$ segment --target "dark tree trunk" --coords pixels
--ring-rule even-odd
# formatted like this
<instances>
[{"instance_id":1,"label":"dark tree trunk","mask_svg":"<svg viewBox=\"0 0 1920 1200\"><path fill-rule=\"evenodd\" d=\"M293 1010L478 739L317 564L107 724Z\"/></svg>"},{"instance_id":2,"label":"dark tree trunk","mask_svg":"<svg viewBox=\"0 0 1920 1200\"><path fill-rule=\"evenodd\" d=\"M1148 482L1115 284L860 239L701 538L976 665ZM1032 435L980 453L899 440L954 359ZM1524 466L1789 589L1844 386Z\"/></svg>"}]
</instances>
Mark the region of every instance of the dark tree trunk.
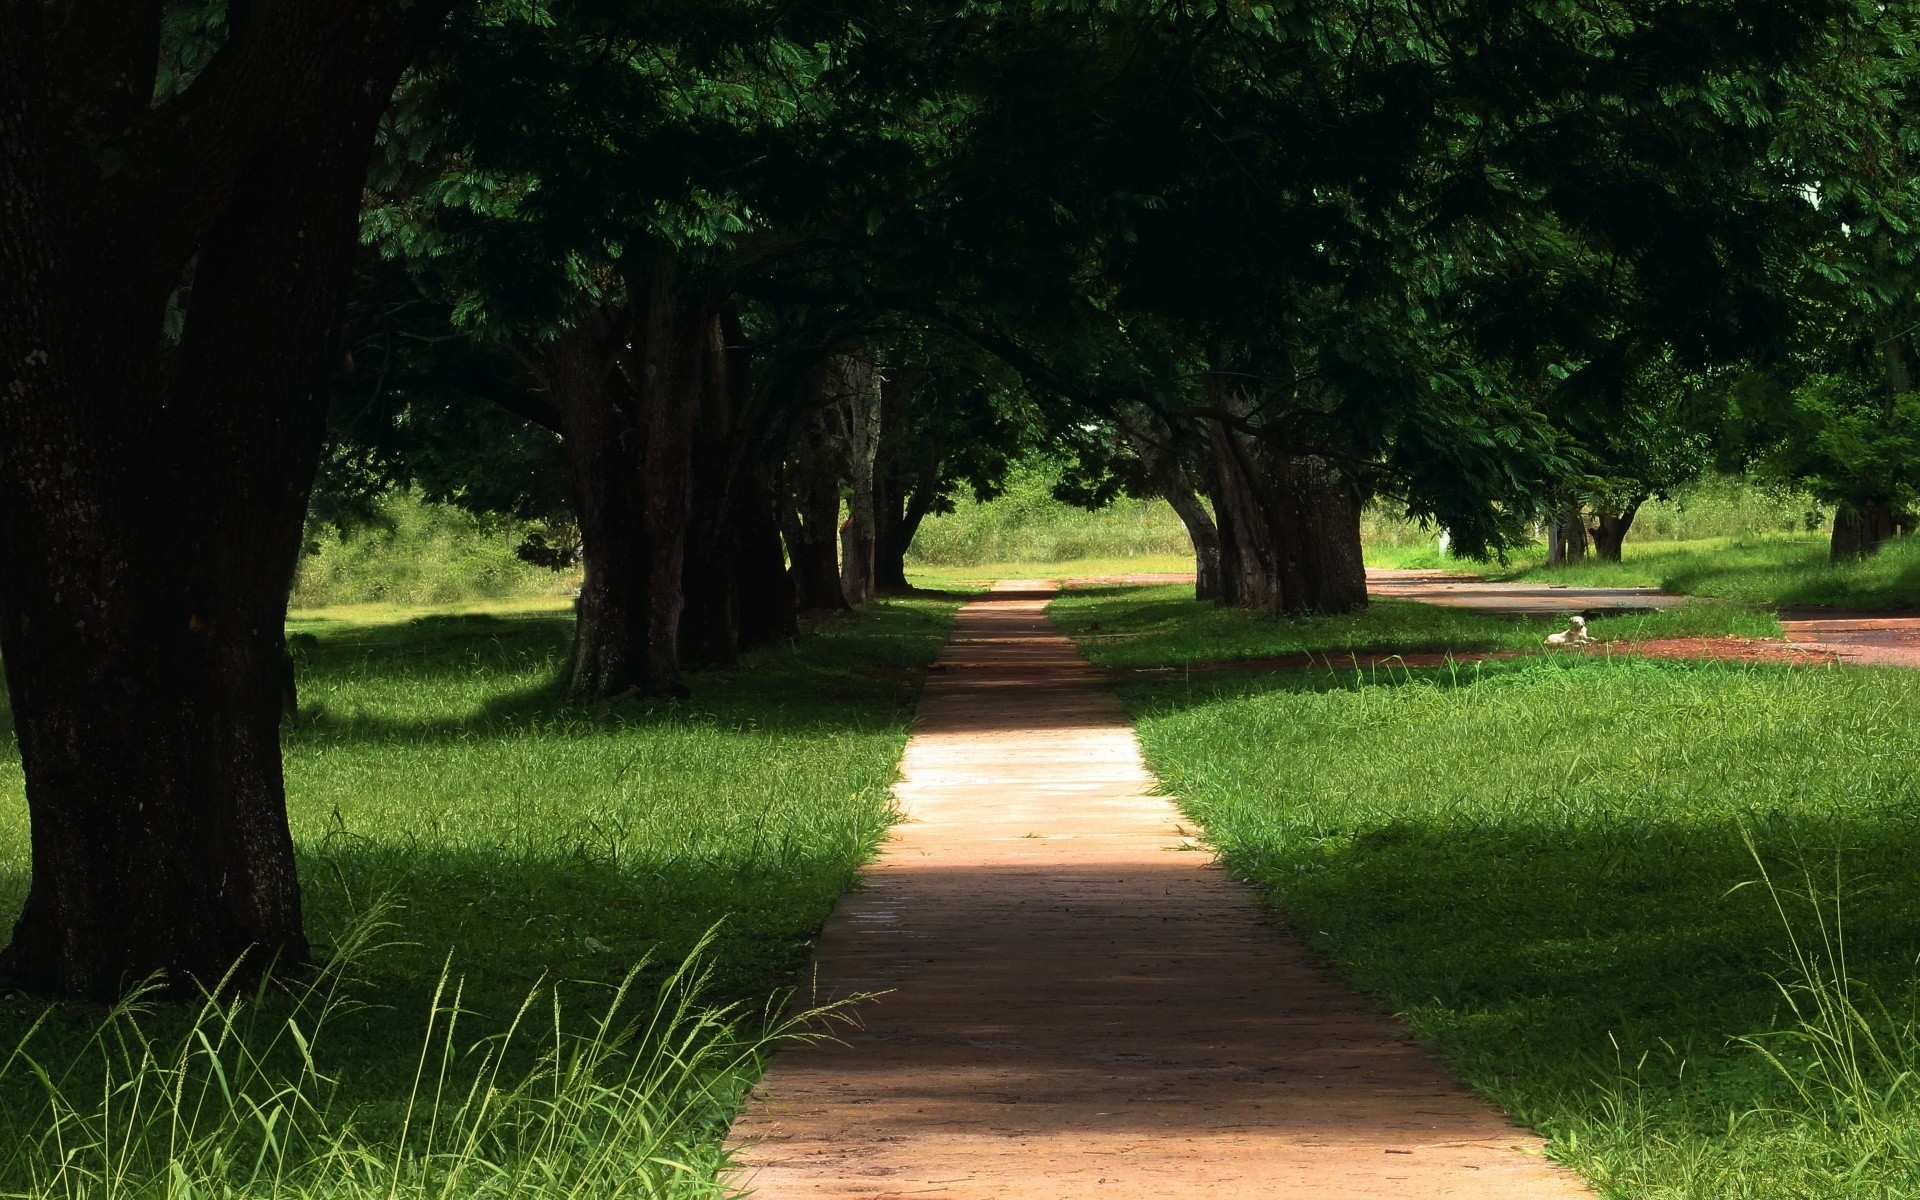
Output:
<instances>
[{"instance_id":1,"label":"dark tree trunk","mask_svg":"<svg viewBox=\"0 0 1920 1200\"><path fill-rule=\"evenodd\" d=\"M909 590L911 586L906 578L904 561L920 526L931 509L930 497L935 485L924 483L901 492L897 480L876 481L875 500L876 529L875 540L875 583L879 589Z\"/></svg>"},{"instance_id":2,"label":"dark tree trunk","mask_svg":"<svg viewBox=\"0 0 1920 1200\"><path fill-rule=\"evenodd\" d=\"M1368 600L1360 532L1361 501L1358 491L1332 464L1312 456L1291 456L1274 460L1269 471L1276 509L1275 523L1281 530L1281 589L1283 610L1298 613L1340 614L1364 607Z\"/></svg>"},{"instance_id":3,"label":"dark tree trunk","mask_svg":"<svg viewBox=\"0 0 1920 1200\"><path fill-rule=\"evenodd\" d=\"M1830 545L1830 559L1835 562L1855 560L1875 554L1884 543L1898 534L1897 514L1889 500L1875 497L1857 501L1844 501L1837 506Z\"/></svg>"},{"instance_id":4,"label":"dark tree trunk","mask_svg":"<svg viewBox=\"0 0 1920 1200\"><path fill-rule=\"evenodd\" d=\"M788 576L780 532L779 499L768 468L756 463L737 477L734 507L734 571L738 603L738 640L743 649L793 638L798 632L793 585Z\"/></svg>"},{"instance_id":5,"label":"dark tree trunk","mask_svg":"<svg viewBox=\"0 0 1920 1200\"><path fill-rule=\"evenodd\" d=\"M1622 507L1617 512L1597 511L1595 515L1595 524L1591 531L1595 559L1599 561L1617 563L1622 561L1624 539L1627 535L1645 497L1639 497Z\"/></svg>"},{"instance_id":6,"label":"dark tree trunk","mask_svg":"<svg viewBox=\"0 0 1920 1200\"><path fill-rule=\"evenodd\" d=\"M1278 548L1263 511L1230 444L1231 433L1218 422L1209 422L1209 457L1205 474L1219 541L1219 572L1215 599L1218 604L1246 608L1271 608L1279 606Z\"/></svg>"},{"instance_id":7,"label":"dark tree trunk","mask_svg":"<svg viewBox=\"0 0 1920 1200\"><path fill-rule=\"evenodd\" d=\"M595 313L548 345L545 370L549 398L558 410L571 473L573 507L583 546L584 579L576 606L576 622L567 689L576 696L608 696L644 686L646 678L648 551L630 419L617 403L615 377L631 323L628 313Z\"/></svg>"},{"instance_id":8,"label":"dark tree trunk","mask_svg":"<svg viewBox=\"0 0 1920 1200\"><path fill-rule=\"evenodd\" d=\"M795 457L789 464L788 483L792 499L783 523L796 605L803 611L846 609L849 605L842 587L838 558L841 492L838 458L822 413L816 412L809 419Z\"/></svg>"},{"instance_id":9,"label":"dark tree trunk","mask_svg":"<svg viewBox=\"0 0 1920 1200\"><path fill-rule=\"evenodd\" d=\"M742 385L717 318L712 324L707 368L691 446L692 509L686 536L679 638L679 661L688 668L723 666L736 661L739 644L740 607L735 498Z\"/></svg>"},{"instance_id":10,"label":"dark tree trunk","mask_svg":"<svg viewBox=\"0 0 1920 1200\"><path fill-rule=\"evenodd\" d=\"M56 31L39 5L10 11L0 43L0 554L0 641L32 821L33 880L0 971L12 985L104 1000L158 972L177 985L248 981L269 964L307 955L278 743L285 677L284 612L324 422L324 391L353 260L359 197L374 125L409 49L438 18L431 3L397 16L340 4L292 3L249 48L252 71L203 77L195 125L152 107L152 30L135 11L94 20L81 10ZM196 260L181 344L163 352L162 318L190 257ZM104 160L120 164L110 173L77 169Z\"/></svg>"},{"instance_id":11,"label":"dark tree trunk","mask_svg":"<svg viewBox=\"0 0 1920 1200\"><path fill-rule=\"evenodd\" d=\"M1142 405L1127 404L1118 413L1120 429L1141 460L1156 489L1175 511L1186 529L1195 552L1196 600L1220 600L1223 591L1221 534L1218 527L1198 495L1171 430L1166 423Z\"/></svg>"},{"instance_id":12,"label":"dark tree trunk","mask_svg":"<svg viewBox=\"0 0 1920 1200\"><path fill-rule=\"evenodd\" d=\"M1550 568L1572 565L1584 561L1588 550L1587 531L1578 502L1558 504L1550 513L1547 526L1548 552L1546 565Z\"/></svg>"},{"instance_id":13,"label":"dark tree trunk","mask_svg":"<svg viewBox=\"0 0 1920 1200\"><path fill-rule=\"evenodd\" d=\"M1333 465L1318 457L1282 454L1218 419L1210 421L1210 451L1207 478L1220 540L1220 602L1247 607L1272 607L1288 613L1340 614L1366 605L1367 596L1359 528L1361 502L1358 490ZM1231 412L1243 401L1229 394L1216 392L1215 403Z\"/></svg>"},{"instance_id":14,"label":"dark tree trunk","mask_svg":"<svg viewBox=\"0 0 1920 1200\"><path fill-rule=\"evenodd\" d=\"M650 272L638 311L597 312L551 344L548 356L550 400L559 412L571 467L576 515L580 525L585 563L568 687L576 696L607 696L633 692L682 694L679 647L688 526L693 506L692 449L694 423L715 359L714 311L679 294L672 267L663 265Z\"/></svg>"},{"instance_id":15,"label":"dark tree trunk","mask_svg":"<svg viewBox=\"0 0 1920 1200\"><path fill-rule=\"evenodd\" d=\"M882 431L882 374L878 363L866 353L847 353L835 357L831 374L834 397L822 414L823 425L839 461L839 471L847 486L846 518L839 531L841 592L848 605L861 605L872 599L875 588L875 467Z\"/></svg>"}]
</instances>

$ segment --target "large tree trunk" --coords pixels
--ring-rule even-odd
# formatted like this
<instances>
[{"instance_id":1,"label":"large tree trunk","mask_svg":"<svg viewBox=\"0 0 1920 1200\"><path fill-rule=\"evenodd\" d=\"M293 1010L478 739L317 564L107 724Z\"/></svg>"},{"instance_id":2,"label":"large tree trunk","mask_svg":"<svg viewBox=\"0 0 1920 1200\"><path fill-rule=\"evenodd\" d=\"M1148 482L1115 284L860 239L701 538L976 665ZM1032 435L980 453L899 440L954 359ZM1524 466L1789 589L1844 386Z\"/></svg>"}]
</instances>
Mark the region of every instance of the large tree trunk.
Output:
<instances>
[{"instance_id":1,"label":"large tree trunk","mask_svg":"<svg viewBox=\"0 0 1920 1200\"><path fill-rule=\"evenodd\" d=\"M1215 599L1218 604L1246 608L1276 608L1279 603L1278 548L1266 516L1229 441L1234 435L1217 421L1209 421L1209 454L1205 476L1217 530L1219 550L1219 569Z\"/></svg>"},{"instance_id":2,"label":"large tree trunk","mask_svg":"<svg viewBox=\"0 0 1920 1200\"><path fill-rule=\"evenodd\" d=\"M735 355L729 352L717 315L711 326L709 359L691 446L692 509L686 536L679 638L680 663L688 667L724 666L736 660L739 644L740 603L734 503L739 454L739 422L743 381L737 377Z\"/></svg>"},{"instance_id":3,"label":"large tree trunk","mask_svg":"<svg viewBox=\"0 0 1920 1200\"><path fill-rule=\"evenodd\" d=\"M796 604L801 611L843 609L849 607L842 585L838 559L841 488L838 458L823 412L816 411L809 417L793 458L788 462L787 485L792 500L783 514L783 526Z\"/></svg>"},{"instance_id":4,"label":"large tree trunk","mask_svg":"<svg viewBox=\"0 0 1920 1200\"><path fill-rule=\"evenodd\" d=\"M1638 497L1621 507L1617 512L1595 511L1595 525L1591 531L1595 559L1604 562L1619 563L1622 559L1624 539L1627 535L1645 497Z\"/></svg>"},{"instance_id":5,"label":"large tree trunk","mask_svg":"<svg viewBox=\"0 0 1920 1200\"><path fill-rule=\"evenodd\" d=\"M550 344L548 355L549 397L559 412L569 458L585 562L568 686L575 696L607 696L633 692L681 694L679 640L684 598L687 532L693 503L692 446L695 416L714 365L716 326L712 309L680 295L670 265L650 271L637 310L601 311Z\"/></svg>"},{"instance_id":6,"label":"large tree trunk","mask_svg":"<svg viewBox=\"0 0 1920 1200\"><path fill-rule=\"evenodd\" d=\"M1874 497L1862 500L1841 502L1836 509L1830 545L1830 559L1836 562L1856 560L1876 553L1882 544L1898 534L1897 515L1890 501L1884 498Z\"/></svg>"},{"instance_id":7,"label":"large tree trunk","mask_svg":"<svg viewBox=\"0 0 1920 1200\"><path fill-rule=\"evenodd\" d=\"M842 395L831 411L836 438L844 456L848 490L847 519L841 530L841 586L847 603L858 606L872 600L875 591L876 523L874 487L875 459L879 446L882 421L882 374L878 362L862 354L848 354L839 357L837 372Z\"/></svg>"},{"instance_id":8,"label":"large tree trunk","mask_svg":"<svg viewBox=\"0 0 1920 1200\"><path fill-rule=\"evenodd\" d=\"M200 118L192 127L151 106L154 52L140 13L73 12L56 32L43 6L15 7L0 38L0 554L0 639L30 811L34 877L0 970L11 985L105 1000L158 972L179 986L246 982L269 964L307 955L280 758L285 606L324 423L323 380L335 357L371 132L408 51L440 12L430 3L396 17L342 4L305 3L249 46L253 71L196 82ZM162 320L193 258L182 343L167 355ZM54 41L61 37L89 39L56 71ZM78 165L111 161L119 169L95 173Z\"/></svg>"},{"instance_id":9,"label":"large tree trunk","mask_svg":"<svg viewBox=\"0 0 1920 1200\"><path fill-rule=\"evenodd\" d=\"M1220 539L1220 602L1248 607L1272 607L1288 613L1344 614L1367 603L1359 530L1360 499L1358 490L1332 464L1313 456L1289 455L1261 443L1220 419L1211 420L1207 479ZM1217 388L1212 401L1226 412L1244 414L1245 398Z\"/></svg>"},{"instance_id":10,"label":"large tree trunk","mask_svg":"<svg viewBox=\"0 0 1920 1200\"><path fill-rule=\"evenodd\" d=\"M571 695L608 697L645 685L646 679L648 551L631 422L616 401L615 375L631 326L630 313L605 311L591 315L547 346L545 371L549 398L558 410L571 473L573 510L581 532L584 578L576 606L576 623L567 683Z\"/></svg>"},{"instance_id":11,"label":"large tree trunk","mask_svg":"<svg viewBox=\"0 0 1920 1200\"><path fill-rule=\"evenodd\" d=\"M738 603L738 641L742 649L794 638L798 633L794 587L788 575L781 537L779 511L782 506L768 466L756 462L737 475L734 505L734 572Z\"/></svg>"},{"instance_id":12,"label":"large tree trunk","mask_svg":"<svg viewBox=\"0 0 1920 1200\"><path fill-rule=\"evenodd\" d=\"M1547 528L1548 549L1546 567L1553 568L1568 566L1584 561L1588 549L1586 525L1578 502L1559 502L1549 513Z\"/></svg>"},{"instance_id":13,"label":"large tree trunk","mask_svg":"<svg viewBox=\"0 0 1920 1200\"><path fill-rule=\"evenodd\" d=\"M1223 594L1221 531L1197 493L1169 426L1143 405L1127 403L1117 413L1120 429L1146 468L1150 480L1184 524L1195 552L1196 600L1219 600Z\"/></svg>"},{"instance_id":14,"label":"large tree trunk","mask_svg":"<svg viewBox=\"0 0 1920 1200\"><path fill-rule=\"evenodd\" d=\"M1360 532L1361 501L1358 490L1330 463L1312 456L1279 457L1269 466L1277 526L1284 532L1281 541L1282 608L1291 613L1344 614L1367 605L1367 591Z\"/></svg>"},{"instance_id":15,"label":"large tree trunk","mask_svg":"<svg viewBox=\"0 0 1920 1200\"><path fill-rule=\"evenodd\" d=\"M875 584L878 589L910 590L911 586L905 575L905 559L921 525L930 513L932 493L937 484L926 482L903 488L898 480L876 481L875 498Z\"/></svg>"}]
</instances>

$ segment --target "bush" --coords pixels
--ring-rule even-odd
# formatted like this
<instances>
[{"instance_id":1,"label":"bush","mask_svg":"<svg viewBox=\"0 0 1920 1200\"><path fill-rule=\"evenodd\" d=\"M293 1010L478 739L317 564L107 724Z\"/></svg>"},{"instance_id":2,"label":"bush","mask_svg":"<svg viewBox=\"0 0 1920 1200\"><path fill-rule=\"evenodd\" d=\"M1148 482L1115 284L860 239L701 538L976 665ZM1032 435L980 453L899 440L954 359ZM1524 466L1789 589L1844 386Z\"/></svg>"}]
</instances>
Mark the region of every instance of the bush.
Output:
<instances>
[{"instance_id":1,"label":"bush","mask_svg":"<svg viewBox=\"0 0 1920 1200\"><path fill-rule=\"evenodd\" d=\"M425 502L408 493L397 493L381 501L379 524L344 535L328 529L317 538L317 549L302 559L291 598L295 608L364 603L421 605L565 595L579 585L577 573L560 573L522 561L514 551L530 530L526 523L504 518L482 518L452 506Z\"/></svg>"},{"instance_id":2,"label":"bush","mask_svg":"<svg viewBox=\"0 0 1920 1200\"><path fill-rule=\"evenodd\" d=\"M1121 558L1151 555L1191 555L1192 547L1184 526L1165 500L1120 498L1099 511L1088 511L1055 499L1051 490L1059 477L1056 469L1043 465L1024 468L1014 474L1004 494L986 503L963 499L953 513L929 517L921 526L907 557L910 564L933 566L970 566L991 563L1051 563L1093 558Z\"/></svg>"}]
</instances>

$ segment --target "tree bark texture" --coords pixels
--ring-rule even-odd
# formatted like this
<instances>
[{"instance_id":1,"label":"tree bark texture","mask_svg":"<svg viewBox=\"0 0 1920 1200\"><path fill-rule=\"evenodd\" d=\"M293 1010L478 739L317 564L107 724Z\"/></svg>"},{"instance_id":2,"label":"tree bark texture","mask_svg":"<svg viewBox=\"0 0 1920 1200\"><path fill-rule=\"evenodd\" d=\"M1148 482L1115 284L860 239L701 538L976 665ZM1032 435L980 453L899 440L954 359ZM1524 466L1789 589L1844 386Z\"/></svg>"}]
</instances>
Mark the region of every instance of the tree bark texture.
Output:
<instances>
[{"instance_id":1,"label":"tree bark texture","mask_svg":"<svg viewBox=\"0 0 1920 1200\"><path fill-rule=\"evenodd\" d=\"M1123 404L1116 413L1121 432L1146 468L1148 477L1185 526L1194 549L1197 600L1219 600L1223 594L1221 534L1217 525L1204 505L1186 467L1179 443L1167 423L1142 404Z\"/></svg>"},{"instance_id":2,"label":"tree bark texture","mask_svg":"<svg viewBox=\"0 0 1920 1200\"><path fill-rule=\"evenodd\" d=\"M783 515L783 535L786 542L795 602L802 612L848 608L841 580L838 557L841 492L840 460L824 411L816 409L808 418L786 467L786 485L791 501Z\"/></svg>"},{"instance_id":3,"label":"tree bark texture","mask_svg":"<svg viewBox=\"0 0 1920 1200\"><path fill-rule=\"evenodd\" d=\"M1836 508L1830 544L1830 559L1835 562L1855 560L1875 554L1882 544L1898 534L1898 515L1889 499L1874 497L1861 500L1843 501Z\"/></svg>"},{"instance_id":4,"label":"tree bark texture","mask_svg":"<svg viewBox=\"0 0 1920 1200\"><path fill-rule=\"evenodd\" d=\"M708 369L704 376L690 444L692 503L685 548L678 656L682 665L691 668L729 665L736 660L739 647L740 609L735 497L740 455L740 418L744 403L744 378L738 342L731 350L717 315L709 324Z\"/></svg>"},{"instance_id":5,"label":"tree bark texture","mask_svg":"<svg viewBox=\"0 0 1920 1200\"><path fill-rule=\"evenodd\" d=\"M1617 563L1622 560L1624 538L1628 533L1645 497L1638 497L1614 511L1596 510L1591 531L1594 555L1598 561Z\"/></svg>"},{"instance_id":6,"label":"tree bark texture","mask_svg":"<svg viewBox=\"0 0 1920 1200\"><path fill-rule=\"evenodd\" d=\"M797 637L799 632L793 582L789 578L781 535L780 509L782 505L770 466L762 462L749 462L736 477L733 528L734 575L738 605L737 643L744 649Z\"/></svg>"},{"instance_id":7,"label":"tree bark texture","mask_svg":"<svg viewBox=\"0 0 1920 1200\"><path fill-rule=\"evenodd\" d=\"M1572 565L1584 561L1588 551L1588 532L1578 501L1558 502L1549 513L1547 525L1547 566L1551 568Z\"/></svg>"},{"instance_id":8,"label":"tree bark texture","mask_svg":"<svg viewBox=\"0 0 1920 1200\"><path fill-rule=\"evenodd\" d=\"M104 1000L156 973L178 986L250 980L269 964L307 955L278 741L285 677L284 612L324 426L325 394L356 244L358 205L375 124L412 49L446 9L429 4L401 11L325 0L293 0L221 51L185 93L154 105L158 11L15 5L0 24L0 562L0 643L27 785L34 876L0 971L12 985ZM168 347L163 320L176 289L186 316L179 344Z\"/></svg>"},{"instance_id":9,"label":"tree bark texture","mask_svg":"<svg viewBox=\"0 0 1920 1200\"><path fill-rule=\"evenodd\" d=\"M923 374L910 368L890 368L882 384L879 443L874 466L875 589L905 591L911 588L905 574L905 559L921 525L941 497L943 450L936 441L915 439L915 425L909 407L910 390L924 384Z\"/></svg>"},{"instance_id":10,"label":"tree bark texture","mask_svg":"<svg viewBox=\"0 0 1920 1200\"><path fill-rule=\"evenodd\" d=\"M1316 456L1292 454L1261 443L1225 420L1211 419L1207 481L1220 538L1220 602L1247 607L1271 607L1287 613L1345 613L1367 604L1359 525L1361 501L1358 489L1331 463ZM1246 401L1222 389L1215 392L1214 403L1231 415Z\"/></svg>"},{"instance_id":11,"label":"tree bark texture","mask_svg":"<svg viewBox=\"0 0 1920 1200\"><path fill-rule=\"evenodd\" d=\"M718 388L716 316L712 308L679 293L671 265L649 272L643 296L626 309L598 311L548 346L549 398L560 413L586 562L567 686L576 696L607 696L633 692L675 694L683 691L679 645L685 586L687 533L693 507L693 448L696 417L711 388Z\"/></svg>"},{"instance_id":12,"label":"tree bark texture","mask_svg":"<svg viewBox=\"0 0 1920 1200\"><path fill-rule=\"evenodd\" d=\"M848 605L860 605L872 600L875 591L876 527L874 483L876 457L882 430L882 372L879 363L868 355L851 353L838 356L835 373L838 396L826 413L832 437L842 457L844 476L848 483L847 516L840 532L840 568L842 592Z\"/></svg>"}]
</instances>

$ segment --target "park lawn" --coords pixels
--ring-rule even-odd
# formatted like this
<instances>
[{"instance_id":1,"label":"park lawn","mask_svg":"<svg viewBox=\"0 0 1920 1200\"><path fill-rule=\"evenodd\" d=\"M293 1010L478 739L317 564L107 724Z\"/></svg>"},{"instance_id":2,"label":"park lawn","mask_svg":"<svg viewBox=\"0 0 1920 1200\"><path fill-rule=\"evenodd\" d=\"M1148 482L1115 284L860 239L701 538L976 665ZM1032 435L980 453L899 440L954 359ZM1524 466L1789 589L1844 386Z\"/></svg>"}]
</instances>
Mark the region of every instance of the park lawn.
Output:
<instances>
[{"instance_id":1,"label":"park lawn","mask_svg":"<svg viewBox=\"0 0 1920 1200\"><path fill-rule=\"evenodd\" d=\"M1920 1110L1910 1073L1920 1068L1915 956L1920 939L1920 764L1912 753L1920 674L1871 669L1766 667L1574 656L1541 656L1426 671L1301 671L1142 676L1121 687L1151 765L1234 874L1254 882L1299 937L1435 1045L1465 1081L1550 1138L1552 1152L1614 1197L1862 1200L1920 1195ZM1163 589L1071 594L1054 605L1096 664L1182 663L1195 638L1171 618ZM1320 646L1342 648L1343 627L1329 622ZM1152 632L1119 642L1103 632L1146 625ZM1454 618L1437 610L1429 618L1443 639ZM1851 1008L1840 1004L1835 977L1850 979ZM1768 1062L1766 1051L1793 1067L1793 1079Z\"/></svg>"},{"instance_id":2,"label":"park lawn","mask_svg":"<svg viewBox=\"0 0 1920 1200\"><path fill-rule=\"evenodd\" d=\"M358 623L312 618L295 623L319 639L301 651L300 714L285 737L289 801L313 941L321 954L348 954L341 995L314 1050L326 1114L288 1115L288 1126L317 1141L307 1175L270 1188L254 1178L234 1196L383 1196L401 1159L399 1196L494 1194L437 1176L421 1143L430 1113L458 1126L456 1103L529 995L537 997L505 1059L503 1086L535 1070L542 1052L575 1063L601 1055L591 1079L568 1092L585 1106L559 1149L527 1133L528 1114L515 1109L483 1141L519 1174L486 1177L515 1196L576 1194L652 1196L718 1196L719 1135L758 1068L768 1005L799 985L816 930L891 822L889 794L921 679L951 630L952 601L916 597L820 620L797 642L753 652L738 667L692 675L690 700L565 704L552 689L570 634L565 616L512 611ZM56 1151L28 1135L54 1128L44 1094L23 1061L4 1058L44 1011L36 1000L7 996L0 1000L0 1119L17 1137L0 1151L0 1194L103 1195L104 1175L83 1185L34 1183ZM80 1115L98 1117L99 1052L85 1048L99 1011L58 1009L25 1044L55 1074L76 1061ZM0 918L11 924L27 882L26 820L16 751L0 764ZM244 1042L279 1044L251 1085L255 1099L303 1074L279 1020L317 1021L311 998L269 997ZM704 982L667 987L665 1003L688 1010L624 1047L609 1048L627 1018L649 1018L653 996L712 929L696 967ZM185 1047L192 1013L164 1007L143 1020L159 1046ZM452 1055L445 1104L424 1100L415 1076L429 1042L428 1085L444 1050ZM629 970L645 961L624 1015L605 1033L594 1027ZM208 1150L252 1153L260 1136L223 1127L205 1135ZM132 1156L138 1171L153 1168L165 1125ZM208 1179L244 1170L192 1160ZM393 1150L403 1123L411 1130L407 1156ZM369 913L390 923L368 939ZM447 1032L458 987L458 1035Z\"/></svg>"},{"instance_id":3,"label":"park lawn","mask_svg":"<svg viewBox=\"0 0 1920 1200\"><path fill-rule=\"evenodd\" d=\"M1510 566L1484 568L1490 578L1537 580L1585 586L1655 586L1683 594L1721 598L1758 607L1813 606L1866 609L1920 607L1920 538L1896 538L1870 559L1836 565L1830 562L1826 536L1780 534L1674 542L1628 542L1619 565L1589 561L1575 566L1546 570L1542 553L1518 555ZM1476 570L1472 563L1456 563L1452 569Z\"/></svg>"},{"instance_id":4,"label":"park lawn","mask_svg":"<svg viewBox=\"0 0 1920 1200\"><path fill-rule=\"evenodd\" d=\"M1137 555L1117 555L1069 558L1057 561L1038 560L985 562L976 564L942 565L908 562L906 574L910 583L919 588L978 588L1002 579L1033 579L1062 580L1109 576L1132 576L1146 574L1192 574L1195 564L1191 554L1144 553Z\"/></svg>"},{"instance_id":5,"label":"park lawn","mask_svg":"<svg viewBox=\"0 0 1920 1200\"><path fill-rule=\"evenodd\" d=\"M1495 616L1401 600L1376 599L1358 613L1343 616L1287 618L1193 601L1191 584L1145 587L1105 586L1071 590L1054 603L1049 612L1104 666L1135 670L1283 657L1305 653L1332 655L1449 652L1462 655L1492 651L1540 649L1545 633L1563 625L1563 618ZM1735 604L1698 602L1662 612L1609 614L1593 617L1589 628L1602 641L1726 635L1769 639L1780 634L1776 619Z\"/></svg>"}]
</instances>

